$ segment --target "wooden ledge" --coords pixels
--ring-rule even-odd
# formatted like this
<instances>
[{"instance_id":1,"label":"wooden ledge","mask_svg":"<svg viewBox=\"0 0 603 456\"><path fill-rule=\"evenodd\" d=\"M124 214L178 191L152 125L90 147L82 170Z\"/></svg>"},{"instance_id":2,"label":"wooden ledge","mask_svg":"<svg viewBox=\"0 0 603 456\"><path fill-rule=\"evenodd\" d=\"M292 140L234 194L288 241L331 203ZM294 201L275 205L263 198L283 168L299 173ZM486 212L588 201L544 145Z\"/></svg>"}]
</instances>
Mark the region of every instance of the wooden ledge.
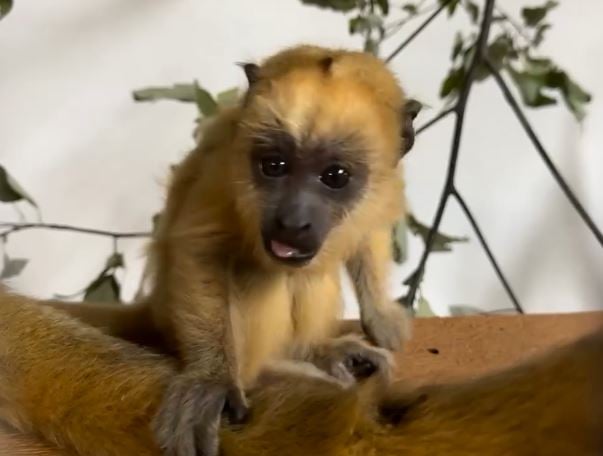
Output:
<instances>
[{"instance_id":1,"label":"wooden ledge","mask_svg":"<svg viewBox=\"0 0 603 456\"><path fill-rule=\"evenodd\" d=\"M581 313L513 315L480 315L476 316L419 318L414 320L412 337L402 353L397 356L398 367L397 378L405 380L414 385L454 382L460 380L473 378L510 367L561 345L567 344L603 326L603 312L579 312Z\"/></svg>"}]
</instances>

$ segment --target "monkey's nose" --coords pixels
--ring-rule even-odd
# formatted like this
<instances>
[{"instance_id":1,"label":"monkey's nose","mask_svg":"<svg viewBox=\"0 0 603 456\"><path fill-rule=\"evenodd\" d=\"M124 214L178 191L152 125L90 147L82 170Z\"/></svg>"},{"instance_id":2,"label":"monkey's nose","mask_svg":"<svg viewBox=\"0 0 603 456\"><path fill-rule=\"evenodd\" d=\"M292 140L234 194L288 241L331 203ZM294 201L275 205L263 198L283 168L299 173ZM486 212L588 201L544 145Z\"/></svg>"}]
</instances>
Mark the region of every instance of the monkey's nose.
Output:
<instances>
[{"instance_id":1,"label":"monkey's nose","mask_svg":"<svg viewBox=\"0 0 603 456\"><path fill-rule=\"evenodd\" d=\"M312 225L308 218L300 214L291 213L277 217L276 222L277 228L282 231L292 234L300 234L308 231L311 229Z\"/></svg>"}]
</instances>

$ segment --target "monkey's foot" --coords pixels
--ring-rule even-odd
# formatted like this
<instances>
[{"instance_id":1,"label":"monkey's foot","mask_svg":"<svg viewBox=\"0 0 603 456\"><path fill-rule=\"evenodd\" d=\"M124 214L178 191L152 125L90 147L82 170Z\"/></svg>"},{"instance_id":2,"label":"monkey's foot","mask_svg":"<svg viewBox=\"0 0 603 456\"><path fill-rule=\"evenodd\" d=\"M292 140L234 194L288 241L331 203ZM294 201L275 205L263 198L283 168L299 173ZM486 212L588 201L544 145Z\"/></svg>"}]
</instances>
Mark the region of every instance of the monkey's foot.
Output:
<instances>
[{"instance_id":1,"label":"monkey's foot","mask_svg":"<svg viewBox=\"0 0 603 456\"><path fill-rule=\"evenodd\" d=\"M400 350L403 344L410 336L411 324L410 326L411 318L408 313L401 305L392 302L384 308L376 309L368 315L362 315L361 322L363 330L372 341L380 347L393 351Z\"/></svg>"},{"instance_id":2,"label":"monkey's foot","mask_svg":"<svg viewBox=\"0 0 603 456\"><path fill-rule=\"evenodd\" d=\"M337 379L344 384L351 384L377 374L389 380L393 364L392 356L387 350L372 346L366 342L358 335L350 334L335 339L321 346L316 348L312 361L318 367Z\"/></svg>"},{"instance_id":3,"label":"monkey's foot","mask_svg":"<svg viewBox=\"0 0 603 456\"><path fill-rule=\"evenodd\" d=\"M217 383L204 382L190 372L185 372L176 377L167 388L162 404L153 424L156 437L165 456L217 456L219 448L218 433L222 412L226 409L232 422L242 422L246 417L248 410L246 399L243 392L238 388Z\"/></svg>"}]
</instances>

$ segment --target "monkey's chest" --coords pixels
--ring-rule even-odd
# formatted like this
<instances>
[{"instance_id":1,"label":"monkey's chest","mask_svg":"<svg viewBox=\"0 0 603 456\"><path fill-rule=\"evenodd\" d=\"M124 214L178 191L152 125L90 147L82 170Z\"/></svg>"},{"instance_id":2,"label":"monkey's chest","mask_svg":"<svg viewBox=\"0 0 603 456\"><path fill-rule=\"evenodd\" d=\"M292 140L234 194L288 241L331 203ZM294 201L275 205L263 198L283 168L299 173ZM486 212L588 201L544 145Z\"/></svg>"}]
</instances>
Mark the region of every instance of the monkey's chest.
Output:
<instances>
[{"instance_id":1,"label":"monkey's chest","mask_svg":"<svg viewBox=\"0 0 603 456\"><path fill-rule=\"evenodd\" d=\"M230 296L230 313L238 365L244 383L253 379L262 367L271 361L285 358L295 351L302 351L331 337L342 309L340 293L339 276L330 274L300 279L284 275L259 279L243 289L237 283L231 283Z\"/></svg>"}]
</instances>

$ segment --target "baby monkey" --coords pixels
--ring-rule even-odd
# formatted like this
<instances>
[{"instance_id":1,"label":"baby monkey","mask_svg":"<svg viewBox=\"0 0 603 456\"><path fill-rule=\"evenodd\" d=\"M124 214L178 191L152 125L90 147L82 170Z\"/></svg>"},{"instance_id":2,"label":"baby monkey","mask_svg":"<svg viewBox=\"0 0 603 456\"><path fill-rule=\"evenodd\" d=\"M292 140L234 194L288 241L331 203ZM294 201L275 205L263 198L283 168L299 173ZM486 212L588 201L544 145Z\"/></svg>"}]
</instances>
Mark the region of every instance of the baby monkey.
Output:
<instances>
[{"instance_id":1,"label":"baby monkey","mask_svg":"<svg viewBox=\"0 0 603 456\"><path fill-rule=\"evenodd\" d=\"M421 105L406 98L397 81L382 61L369 54L301 45L281 52L259 64L243 64L249 88L238 106L222 110L204 130L200 143L173 171L166 202L152 242L150 258L153 285L144 303L148 306L151 324L159 330L180 360L180 372L169 386L155 421L156 437L167 455L217 455L221 412L227 410L232 421L244 420L248 406L244 391L253 386L261 370L303 367L342 383L350 383L361 370L389 369L389 351L401 348L408 326L405 310L387 296L387 281L391 258L391 234L394 223L404 215L403 184L399 162L414 142L412 122ZM343 265L349 273L359 302L362 327L375 347L352 335L337 337L342 309L340 272Z\"/></svg>"}]
</instances>

